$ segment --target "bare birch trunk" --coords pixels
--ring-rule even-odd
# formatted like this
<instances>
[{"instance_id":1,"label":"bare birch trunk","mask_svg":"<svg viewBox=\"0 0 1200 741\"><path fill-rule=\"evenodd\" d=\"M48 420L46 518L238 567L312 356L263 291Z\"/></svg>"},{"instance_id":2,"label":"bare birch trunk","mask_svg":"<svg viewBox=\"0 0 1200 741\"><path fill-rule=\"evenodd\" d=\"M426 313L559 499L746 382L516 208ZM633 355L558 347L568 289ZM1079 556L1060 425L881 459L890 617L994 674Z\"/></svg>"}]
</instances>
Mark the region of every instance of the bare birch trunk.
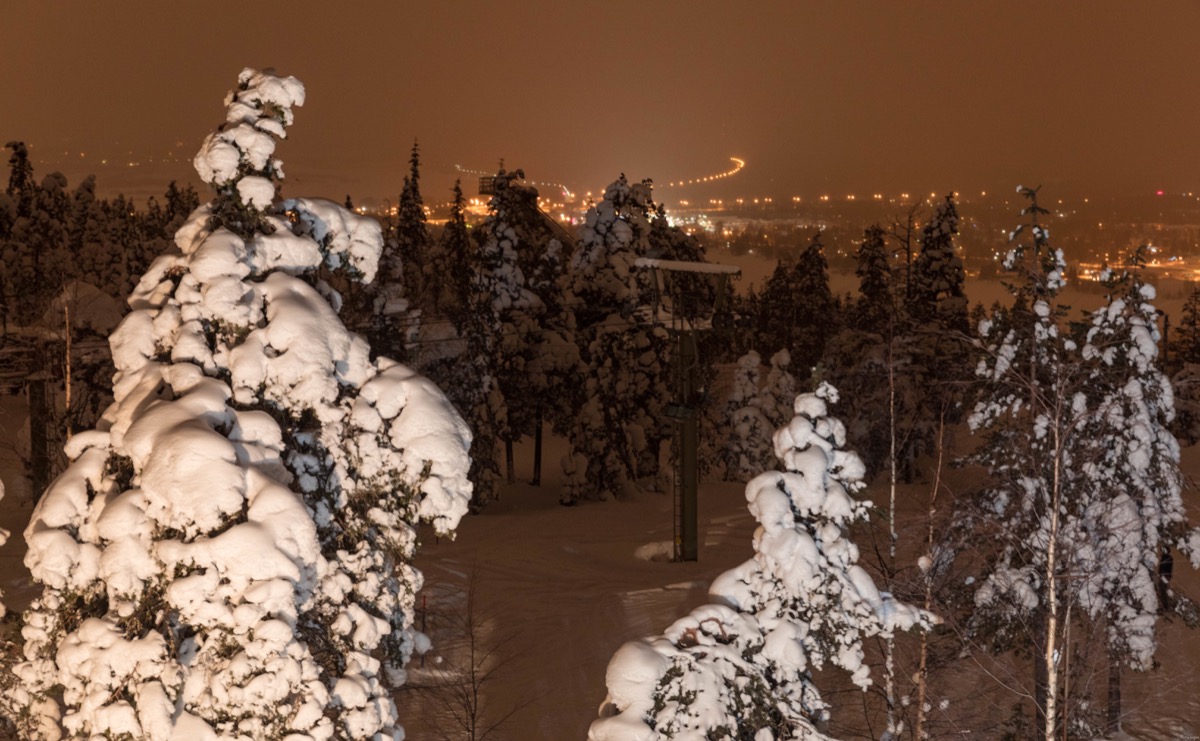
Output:
<instances>
[{"instance_id":1,"label":"bare birch trunk","mask_svg":"<svg viewBox=\"0 0 1200 741\"><path fill-rule=\"evenodd\" d=\"M918 741L925 738L925 710L927 694L928 659L928 631L922 631L920 638L920 650L917 677L917 704L914 737ZM944 461L944 437L945 423L943 417L939 422L937 447L938 455L927 513L927 532L926 553L931 560L934 544L934 518L936 511L936 502L940 487L940 478ZM927 611L932 611L932 563L924 570L925 590L923 608Z\"/></svg>"},{"instance_id":2,"label":"bare birch trunk","mask_svg":"<svg viewBox=\"0 0 1200 741\"><path fill-rule=\"evenodd\" d=\"M889 576L895 573L896 547L897 543L896 522L896 488L897 478L896 455L895 386L891 333L889 333L888 354L889 422L890 449L889 454L890 479L889 484L890 495L889 514ZM894 636L889 632L886 639L885 650L886 654L885 667L885 692L887 707L887 731L892 738L899 737L895 716L895 683Z\"/></svg>"},{"instance_id":3,"label":"bare birch trunk","mask_svg":"<svg viewBox=\"0 0 1200 741\"><path fill-rule=\"evenodd\" d=\"M1054 433L1055 442L1053 476L1050 504L1050 531L1048 535L1046 571L1048 594L1048 612L1046 620L1046 640L1043 658L1047 680L1044 737L1047 741L1054 741L1057 724L1057 688L1058 680L1056 663L1058 619L1058 580L1056 572L1057 542L1061 488L1061 432L1055 424Z\"/></svg>"}]
</instances>

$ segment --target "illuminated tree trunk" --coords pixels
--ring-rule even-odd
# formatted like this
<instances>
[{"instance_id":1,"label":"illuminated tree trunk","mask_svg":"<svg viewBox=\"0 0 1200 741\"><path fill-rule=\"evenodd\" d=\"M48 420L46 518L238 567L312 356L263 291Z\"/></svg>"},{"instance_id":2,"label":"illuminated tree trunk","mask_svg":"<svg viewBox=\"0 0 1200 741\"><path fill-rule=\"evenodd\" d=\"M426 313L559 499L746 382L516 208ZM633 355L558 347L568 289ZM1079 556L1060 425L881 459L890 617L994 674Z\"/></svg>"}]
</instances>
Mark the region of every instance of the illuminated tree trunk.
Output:
<instances>
[{"instance_id":1,"label":"illuminated tree trunk","mask_svg":"<svg viewBox=\"0 0 1200 741\"><path fill-rule=\"evenodd\" d=\"M920 649L917 676L917 699L914 738L919 741L925 737L925 710L927 694L928 660L928 632L922 632L920 639ZM927 513L927 534L926 551L931 559L935 541L934 520L936 509L936 502L941 483L940 479L944 461L944 441L945 421L943 417L939 422L937 447L938 457ZM931 611L933 589L932 562L924 569L925 590L923 608L927 611ZM893 483L895 477L893 464Z\"/></svg>"},{"instance_id":2,"label":"illuminated tree trunk","mask_svg":"<svg viewBox=\"0 0 1200 741\"><path fill-rule=\"evenodd\" d=\"M1062 448L1061 431L1056 424L1054 428L1055 443L1053 476L1050 503L1050 527L1047 549L1046 574L1048 595L1048 614L1046 620L1046 640L1043 658L1046 676L1045 720L1044 733L1046 741L1053 741L1057 724L1057 669L1056 662L1058 649L1057 642L1058 618L1058 580L1056 572L1057 562L1057 539L1059 527L1059 511L1061 488L1061 470Z\"/></svg>"},{"instance_id":3,"label":"illuminated tree trunk","mask_svg":"<svg viewBox=\"0 0 1200 741\"><path fill-rule=\"evenodd\" d=\"M892 354L891 333L889 333L888 356L889 428L889 551L889 575L895 574L896 545L897 541L896 524L896 442L894 358ZM889 633L886 639L885 690L887 709L887 731L890 738L897 738L899 732L895 719L895 648L893 635ZM922 652L924 652L927 633L921 632ZM919 727L922 708L919 702L918 707L918 729ZM923 682L919 689L923 696L924 688ZM928 598L924 607L929 610ZM924 662L924 657L922 653L922 667Z\"/></svg>"}]
</instances>

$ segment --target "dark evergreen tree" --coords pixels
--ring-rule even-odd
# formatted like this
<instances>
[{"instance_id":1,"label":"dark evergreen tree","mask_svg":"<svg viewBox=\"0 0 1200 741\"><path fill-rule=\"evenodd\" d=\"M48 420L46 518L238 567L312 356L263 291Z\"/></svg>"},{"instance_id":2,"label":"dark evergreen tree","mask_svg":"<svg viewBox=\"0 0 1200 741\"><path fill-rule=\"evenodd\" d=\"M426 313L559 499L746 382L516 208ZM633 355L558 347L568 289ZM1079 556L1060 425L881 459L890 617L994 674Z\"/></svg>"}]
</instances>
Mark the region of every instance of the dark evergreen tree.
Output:
<instances>
[{"instance_id":1,"label":"dark evergreen tree","mask_svg":"<svg viewBox=\"0 0 1200 741\"><path fill-rule=\"evenodd\" d=\"M866 229L857 254L858 263L856 273L860 280L858 300L854 302L848 324L859 330L877 333L887 333L895 317L895 307L891 288L892 276L885 241L885 231L877 224Z\"/></svg>"},{"instance_id":2,"label":"dark evergreen tree","mask_svg":"<svg viewBox=\"0 0 1200 741\"><path fill-rule=\"evenodd\" d=\"M68 225L70 217L70 197L66 191L67 180L64 176L56 172L45 177L40 185L33 187L29 195L31 205L27 215L18 217L11 232L4 258L10 308L13 316L19 323L27 324L39 321L55 294L73 275L73 267L68 251Z\"/></svg>"},{"instance_id":3,"label":"dark evergreen tree","mask_svg":"<svg viewBox=\"0 0 1200 741\"><path fill-rule=\"evenodd\" d=\"M794 285L797 291L793 330L794 334L790 350L800 378L807 377L809 370L818 364L828 339L835 333L839 318L836 314L834 299L829 286L828 268L820 233L813 234L808 246L801 254L794 267L795 273Z\"/></svg>"},{"instance_id":4,"label":"dark evergreen tree","mask_svg":"<svg viewBox=\"0 0 1200 741\"><path fill-rule=\"evenodd\" d=\"M145 239L146 223L138 217L133 203L121 195L113 199L105 201L103 205L104 223L103 249L109 256L106 261L112 271L107 282L116 289L115 295L120 297L127 296L132 292L136 278L140 273L133 272L138 269L145 270L151 262L151 255ZM165 249L166 238L155 241L154 249Z\"/></svg>"},{"instance_id":5,"label":"dark evergreen tree","mask_svg":"<svg viewBox=\"0 0 1200 741\"><path fill-rule=\"evenodd\" d=\"M6 191L8 195L16 200L17 216L29 216L33 207L34 192L36 188L32 164L29 160L28 149L24 142L18 141L10 141L4 146L12 151L9 161L10 175Z\"/></svg>"},{"instance_id":6,"label":"dark evergreen tree","mask_svg":"<svg viewBox=\"0 0 1200 741\"><path fill-rule=\"evenodd\" d=\"M108 295L120 299L126 295L125 290L128 284L127 255L106 240L106 224L105 204L97 199L95 193L95 176L89 176L72 193L71 217L69 227L69 251L82 279Z\"/></svg>"},{"instance_id":7,"label":"dark evergreen tree","mask_svg":"<svg viewBox=\"0 0 1200 741\"><path fill-rule=\"evenodd\" d=\"M820 360L826 343L836 332L839 321L837 305L829 286L828 269L820 232L812 236L808 245L795 260L781 259L758 295L757 340L763 350L773 353L781 349L788 349L802 385Z\"/></svg>"},{"instance_id":8,"label":"dark evergreen tree","mask_svg":"<svg viewBox=\"0 0 1200 741\"><path fill-rule=\"evenodd\" d=\"M461 316L468 304L471 270L471 251L470 234L465 221L465 201L461 187L461 182L456 180L449 217L437 242L431 247L430 258L426 266L425 284L428 303L434 315L449 317L461 327Z\"/></svg>"},{"instance_id":9,"label":"dark evergreen tree","mask_svg":"<svg viewBox=\"0 0 1200 741\"><path fill-rule=\"evenodd\" d=\"M410 172L404 179L398 203L394 240L394 249L402 266L398 273L393 260L389 265L388 281L400 280L403 286L403 293L413 308L422 309L426 307L424 294L425 272L430 242L426 215L420 189L420 164L418 143L414 140L410 158Z\"/></svg>"},{"instance_id":10,"label":"dark evergreen tree","mask_svg":"<svg viewBox=\"0 0 1200 741\"><path fill-rule=\"evenodd\" d=\"M748 297L747 308L753 318L754 332L758 347L768 354L790 347L796 319L796 302L797 288L794 284L795 275L794 258L784 258L779 260L764 284L761 291Z\"/></svg>"},{"instance_id":11,"label":"dark evergreen tree","mask_svg":"<svg viewBox=\"0 0 1200 741\"><path fill-rule=\"evenodd\" d=\"M177 222L182 223L199 205L199 196L194 187L190 184L181 190L173 179L168 185L165 195L165 207L163 213L165 225L163 230L169 230L172 224Z\"/></svg>"},{"instance_id":12,"label":"dark evergreen tree","mask_svg":"<svg viewBox=\"0 0 1200 741\"><path fill-rule=\"evenodd\" d=\"M1200 286L1194 286L1184 304L1182 312L1182 319L1176 329L1176 338L1172 343L1176 361L1184 363L1200 363Z\"/></svg>"},{"instance_id":13,"label":"dark evergreen tree","mask_svg":"<svg viewBox=\"0 0 1200 741\"><path fill-rule=\"evenodd\" d=\"M966 332L968 304L964 291L965 275L962 261L955 251L954 237L958 234L959 218L952 193L936 208L932 217L921 230L921 251L913 264L911 297L909 301L909 313L917 324L935 324L946 330Z\"/></svg>"}]
</instances>

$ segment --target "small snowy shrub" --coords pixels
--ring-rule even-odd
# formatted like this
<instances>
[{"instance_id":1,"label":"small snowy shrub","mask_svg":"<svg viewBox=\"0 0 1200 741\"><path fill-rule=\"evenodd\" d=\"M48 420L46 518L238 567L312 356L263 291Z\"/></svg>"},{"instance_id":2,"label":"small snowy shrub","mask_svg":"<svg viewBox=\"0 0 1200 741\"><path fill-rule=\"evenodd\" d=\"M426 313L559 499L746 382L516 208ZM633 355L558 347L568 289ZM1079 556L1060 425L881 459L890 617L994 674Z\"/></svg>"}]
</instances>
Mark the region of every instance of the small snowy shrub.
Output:
<instances>
[{"instance_id":1,"label":"small snowy shrub","mask_svg":"<svg viewBox=\"0 0 1200 741\"><path fill-rule=\"evenodd\" d=\"M382 246L379 224L322 199L276 200L282 167L272 155L305 91L298 80L245 70L227 98L227 121L206 139L194 164L216 193L212 202L197 209L176 234L176 247L155 261L130 298L131 312L111 336L115 400L93 430L75 435L65 449L72 463L43 496L26 531L27 565L44 590L24 617L24 661L15 667L16 689L5 698L24 736L32 738L349 739L404 737L390 696L411 650L413 597L422 580L411 564L419 521L448 534L467 510L469 433L440 392L427 381L387 359L370 362L368 346L338 320L339 296L317 276L322 268L370 281Z\"/></svg>"},{"instance_id":2,"label":"small snowy shrub","mask_svg":"<svg viewBox=\"0 0 1200 741\"><path fill-rule=\"evenodd\" d=\"M793 419L774 434L774 446L784 470L766 472L749 482L745 490L750 509L760 525L754 537L755 557L715 579L709 594L714 603L697 608L658 638L628 643L617 652L607 670L608 699L589 732L590 741L648 741L652 739L824 739L813 725L827 717L828 710L811 678L811 671L831 662L851 673L853 682L864 689L871 683L862 648L865 639L899 629L928 628L937 618L878 591L869 575L858 564L858 548L844 536L849 522L866 517L868 504L853 497L862 487L863 464L854 453L843 449L845 432L841 423L827 414L826 401L836 401L836 390L824 383L815 393L796 397Z\"/></svg>"}]
</instances>

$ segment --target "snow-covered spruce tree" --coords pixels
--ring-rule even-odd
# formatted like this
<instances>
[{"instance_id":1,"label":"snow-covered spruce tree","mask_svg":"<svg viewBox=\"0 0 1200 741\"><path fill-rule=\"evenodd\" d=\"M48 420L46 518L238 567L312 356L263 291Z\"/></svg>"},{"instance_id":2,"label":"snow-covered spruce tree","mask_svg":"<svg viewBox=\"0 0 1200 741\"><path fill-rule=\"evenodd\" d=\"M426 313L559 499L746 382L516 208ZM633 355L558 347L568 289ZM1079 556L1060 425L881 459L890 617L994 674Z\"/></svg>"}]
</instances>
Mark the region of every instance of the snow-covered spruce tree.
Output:
<instances>
[{"instance_id":1,"label":"snow-covered spruce tree","mask_svg":"<svg viewBox=\"0 0 1200 741\"><path fill-rule=\"evenodd\" d=\"M745 481L772 465L770 439L772 424L761 408L760 390L761 358L757 352L750 351L739 359L730 391L724 405L725 427L727 431L725 445L721 452L724 465L726 480Z\"/></svg>"},{"instance_id":2,"label":"snow-covered spruce tree","mask_svg":"<svg viewBox=\"0 0 1200 741\"><path fill-rule=\"evenodd\" d=\"M1080 516L1078 456L1082 439L1080 424L1087 414L1086 373L1078 358L1077 342L1059 328L1064 309L1056 302L1065 266L1061 250L1051 249L1048 232L1038 219L1047 212L1038 205L1036 189L1017 189L1031 203L1022 213L1031 217L1030 244L1019 244L1006 256L1005 267L1022 275L1023 282L1014 286L1014 307L999 310L979 328L983 355L976 372L980 382L980 397L968 421L973 431L985 433L985 441L973 458L989 470L989 483L964 521L983 551L983 571L976 590L970 628L973 638L987 642L994 651L1016 650L1032 654L1038 723L1047 741L1054 738L1059 724L1058 687L1060 631L1069 594L1068 579L1071 563L1078 550L1078 524ZM1010 235L1014 242L1025 228L1021 226Z\"/></svg>"},{"instance_id":3,"label":"snow-covered spruce tree","mask_svg":"<svg viewBox=\"0 0 1200 741\"><path fill-rule=\"evenodd\" d=\"M844 427L826 411L838 393L825 383L815 392L795 399L795 417L774 434L774 447L784 470L765 472L746 484L748 507L760 524L754 538L755 557L715 579L709 593L713 603L700 607L670 627L661 637L625 644L613 657L606 675L609 695L589 733L589 741L650 741L656 739L752 739L756 741L826 738L814 726L828 717L828 708L812 681L812 672L830 663L849 671L853 682L864 689L871 683L862 645L870 637L934 624L936 617L879 592L867 572L857 565L858 548L844 536L849 524L866 516L869 503L853 498L862 487L862 464L854 453L844 449Z\"/></svg>"},{"instance_id":4,"label":"snow-covered spruce tree","mask_svg":"<svg viewBox=\"0 0 1200 741\"><path fill-rule=\"evenodd\" d=\"M477 365L484 383L467 413L479 439L472 456L482 477L477 480L477 504L484 505L496 496L495 438L505 440L511 477L511 452L514 441L534 432L547 405L547 397L555 397L554 380L559 374L558 348L572 343L562 334L564 326L561 304L556 295L562 257L562 242L545 234L536 204L537 190L520 183L524 173L500 170L493 180L496 192L489 203L489 216L478 231L478 248L473 254L468 312L461 319L461 331L466 342L469 361ZM574 369L574 351L565 354L567 366Z\"/></svg>"},{"instance_id":5,"label":"snow-covered spruce tree","mask_svg":"<svg viewBox=\"0 0 1200 741\"><path fill-rule=\"evenodd\" d=\"M770 368L765 381L759 392L759 405L772 427L782 426L789 420L794 412L793 407L798 388L796 379L791 372L791 354L784 348L771 355Z\"/></svg>"},{"instance_id":6,"label":"snow-covered spruce tree","mask_svg":"<svg viewBox=\"0 0 1200 741\"><path fill-rule=\"evenodd\" d=\"M620 496L641 477L658 474L658 451L671 432L665 412L672 395L669 333L662 327L645 321L641 314L649 299L634 262L648 253L653 205L649 181L630 185L623 175L607 187L603 199L589 210L566 278L568 303L573 304L580 357L580 407L568 435L572 450L562 461L567 474L562 500L567 505L583 497Z\"/></svg>"},{"instance_id":7,"label":"snow-covered spruce tree","mask_svg":"<svg viewBox=\"0 0 1200 741\"><path fill-rule=\"evenodd\" d=\"M1112 282L1108 304L1095 312L1081 353L1089 366L1089 405L1092 410L1083 424L1084 438L1091 442L1087 456L1082 456L1082 546L1075 562L1073 585L1083 610L1106 631L1109 660L1109 679L1106 733L1118 731L1120 719L1120 674L1122 665L1141 672L1151 668L1157 644L1155 630L1159 614L1191 604L1172 597L1166 584L1160 582L1161 561L1174 549L1189 557L1194 567L1200 568L1200 532L1189 528L1181 499L1180 447L1168 428L1174 414L1171 384L1157 365L1159 337L1153 287L1142 282L1136 271L1145 264L1139 249L1127 270Z\"/></svg>"},{"instance_id":8,"label":"snow-covered spruce tree","mask_svg":"<svg viewBox=\"0 0 1200 741\"><path fill-rule=\"evenodd\" d=\"M4 702L27 738L350 739L403 737L389 690L401 681L413 641L413 600L422 578L410 565L419 521L448 534L466 510L471 488L466 476L469 433L435 386L385 358L372 363L366 343L343 326L336 313L338 297L317 273L343 271L364 281L373 278L382 244L378 223L317 199L276 200L282 165L272 155L305 91L299 81L247 69L227 98L227 121L205 140L194 165L216 194L177 231L176 248L156 260L130 299L132 310L111 337L115 399L95 429L74 436L66 449L74 463L48 489L26 529L27 565L44 590L25 615L24 657Z\"/></svg>"},{"instance_id":9,"label":"snow-covered spruce tree","mask_svg":"<svg viewBox=\"0 0 1200 741\"><path fill-rule=\"evenodd\" d=\"M563 420L571 416L572 406L568 401L577 391L578 352L571 331L572 321L562 294L568 257L562 239L566 232L538 208L538 190L520 181L524 174L519 170L506 176L502 171L495 179L496 192L489 204L489 217L480 231L510 245L515 279L521 280L528 297L528 305L514 305L507 313L506 321L513 331L502 342L504 347L496 376L507 414L501 437L505 442L508 477L513 478L513 445L520 438L534 434L536 444L541 445L537 433L544 419L550 418L562 432Z\"/></svg>"},{"instance_id":10,"label":"snow-covered spruce tree","mask_svg":"<svg viewBox=\"0 0 1200 741\"><path fill-rule=\"evenodd\" d=\"M571 259L568 280L572 303L576 303L576 313L581 339L587 342L614 312L627 317L641 304L640 285L637 279L635 263L637 258L646 256L653 206L651 184L647 181L630 184L623 174L606 188L603 198L590 209L580 233L579 243Z\"/></svg>"}]
</instances>

